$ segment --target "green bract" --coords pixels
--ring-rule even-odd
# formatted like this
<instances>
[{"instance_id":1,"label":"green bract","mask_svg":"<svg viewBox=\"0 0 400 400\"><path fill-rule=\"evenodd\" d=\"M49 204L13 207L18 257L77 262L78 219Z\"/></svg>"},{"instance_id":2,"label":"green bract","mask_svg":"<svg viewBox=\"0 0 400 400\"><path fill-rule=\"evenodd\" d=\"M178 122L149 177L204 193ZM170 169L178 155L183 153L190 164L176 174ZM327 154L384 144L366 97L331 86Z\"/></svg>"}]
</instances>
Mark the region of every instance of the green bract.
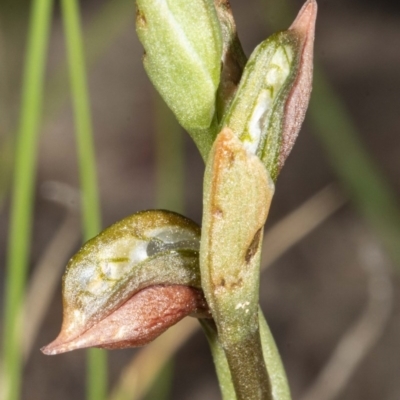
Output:
<instances>
[{"instance_id":1,"label":"green bract","mask_svg":"<svg viewBox=\"0 0 400 400\"><path fill-rule=\"evenodd\" d=\"M220 28L213 1L209 0L137 0L137 33L145 49L144 66L152 82L176 116L181 125L190 132L208 129L211 125L214 117L216 93L220 79L222 44ZM194 133L196 143L202 139Z\"/></svg>"},{"instance_id":2,"label":"green bract","mask_svg":"<svg viewBox=\"0 0 400 400\"><path fill-rule=\"evenodd\" d=\"M64 311L63 330L66 337L70 334L74 336L89 328L109 314L137 292L145 287L163 284L184 285L200 288L198 256L200 237L200 228L190 220L172 212L154 210L137 213L116 223L85 244L77 254L69 261L63 281L63 295Z\"/></svg>"},{"instance_id":3,"label":"green bract","mask_svg":"<svg viewBox=\"0 0 400 400\"><path fill-rule=\"evenodd\" d=\"M216 138L207 163L204 182L203 219L200 261L202 287L218 331L218 337L225 352L232 375L233 383L239 399L265 399L270 389L262 353L258 320L259 285L261 246L264 226L274 191L274 185L270 178L266 169L257 157L246 150L243 143L226 127ZM253 392L251 397L248 390L261 390L263 396L258 396Z\"/></svg>"}]
</instances>

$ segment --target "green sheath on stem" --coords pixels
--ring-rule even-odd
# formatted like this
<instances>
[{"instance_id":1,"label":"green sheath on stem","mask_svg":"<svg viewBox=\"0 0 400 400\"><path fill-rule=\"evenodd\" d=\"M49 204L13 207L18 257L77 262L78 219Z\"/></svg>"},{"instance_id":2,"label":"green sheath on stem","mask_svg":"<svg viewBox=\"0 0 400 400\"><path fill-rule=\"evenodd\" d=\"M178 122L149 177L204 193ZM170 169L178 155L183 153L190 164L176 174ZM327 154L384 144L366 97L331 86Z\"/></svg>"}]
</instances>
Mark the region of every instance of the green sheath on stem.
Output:
<instances>
[{"instance_id":1,"label":"green sheath on stem","mask_svg":"<svg viewBox=\"0 0 400 400\"><path fill-rule=\"evenodd\" d=\"M259 321L262 350L268 373L271 385L272 398L275 400L291 400L291 396L286 374L277 348L275 342L261 309L259 311ZM220 342L219 343L216 327L212 320L206 319L200 319L199 321L207 337L213 357L223 400L237 400L235 390L233 386L231 374L226 356Z\"/></svg>"},{"instance_id":2,"label":"green sheath on stem","mask_svg":"<svg viewBox=\"0 0 400 400\"><path fill-rule=\"evenodd\" d=\"M211 151L205 172L202 238L200 252L200 262L202 286L218 330L218 338L225 352L231 372L233 382L238 399L271 399L271 388L263 357L258 324L259 270L260 253L263 228L268 212L274 190L274 186L265 168L257 157L247 152L241 143L229 129L225 129L218 136Z\"/></svg>"},{"instance_id":3,"label":"green sheath on stem","mask_svg":"<svg viewBox=\"0 0 400 400\"><path fill-rule=\"evenodd\" d=\"M271 332L261 309L260 307L259 312L259 320L260 334L264 359L266 363L271 385L272 396L274 400L291 400L290 390L285 370L277 347Z\"/></svg>"},{"instance_id":4,"label":"green sheath on stem","mask_svg":"<svg viewBox=\"0 0 400 400\"><path fill-rule=\"evenodd\" d=\"M237 400L234 386L233 386L231 374L224 350L221 345L219 341L216 327L213 321L209 319L200 319L199 321L207 338L212 354L218 379L219 386L221 391L222 399L225 400Z\"/></svg>"}]
</instances>

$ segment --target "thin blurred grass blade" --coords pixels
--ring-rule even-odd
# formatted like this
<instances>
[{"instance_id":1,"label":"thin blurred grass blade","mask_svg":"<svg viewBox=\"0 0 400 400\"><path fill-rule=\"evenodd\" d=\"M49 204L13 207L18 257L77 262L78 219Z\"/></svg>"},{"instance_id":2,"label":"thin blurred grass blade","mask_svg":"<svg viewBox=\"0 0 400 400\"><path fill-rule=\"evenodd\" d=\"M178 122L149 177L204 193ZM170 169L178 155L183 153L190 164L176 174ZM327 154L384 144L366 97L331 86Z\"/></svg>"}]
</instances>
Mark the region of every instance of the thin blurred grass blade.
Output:
<instances>
[{"instance_id":1,"label":"thin blurred grass blade","mask_svg":"<svg viewBox=\"0 0 400 400\"><path fill-rule=\"evenodd\" d=\"M29 255L33 214L34 188L36 165L37 143L40 126L43 98L43 89L45 76L46 56L50 31L53 1L49 0L35 0L32 4L22 91L22 100L19 125L16 142L12 200L7 265L7 277L4 320L3 345L3 368L4 380L1 385L3 391L2 395L5 400L19 400L21 390L22 362L22 348L21 344L23 328L22 311Z\"/></svg>"},{"instance_id":2,"label":"thin blurred grass blade","mask_svg":"<svg viewBox=\"0 0 400 400\"><path fill-rule=\"evenodd\" d=\"M156 188L156 209L168 209L184 215L184 140L183 131L173 114L158 93L154 91L155 136ZM172 381L174 374L174 363L171 358L161 369L155 379L158 385L153 385L144 400L167 400L170 396Z\"/></svg>"},{"instance_id":3,"label":"thin blurred grass blade","mask_svg":"<svg viewBox=\"0 0 400 400\"><path fill-rule=\"evenodd\" d=\"M70 79L75 121L76 136L80 177L83 226L84 237L85 241L98 234L101 229L101 220L97 181L95 154L93 139L93 133L85 63L83 39L81 28L79 5L76 0L65 0L61 2L69 62ZM87 400L101 400L106 397L107 387L107 361L106 352L98 349L89 349L87 355Z\"/></svg>"},{"instance_id":4,"label":"thin blurred grass blade","mask_svg":"<svg viewBox=\"0 0 400 400\"><path fill-rule=\"evenodd\" d=\"M66 262L77 245L80 239L80 218L78 206L79 202L79 192L69 185L60 182L48 181L43 184L41 188L41 193L44 198L57 204L65 208L65 215L57 230L52 237L34 269L30 278L25 295L25 304L24 308L25 316L25 321L23 347L23 357L26 364L34 348L34 344L56 289L59 285Z\"/></svg>"},{"instance_id":5,"label":"thin blurred grass blade","mask_svg":"<svg viewBox=\"0 0 400 400\"><path fill-rule=\"evenodd\" d=\"M165 209L184 214L184 140L183 131L175 117L160 96L154 90L155 138L156 186L156 209Z\"/></svg>"},{"instance_id":6,"label":"thin blurred grass blade","mask_svg":"<svg viewBox=\"0 0 400 400\"><path fill-rule=\"evenodd\" d=\"M113 44L116 39L131 25L133 33L135 5L133 0L115 0L109 1L102 5L95 15L87 24L83 29L83 37L85 53L86 67L91 68L98 60ZM56 69L50 77L47 85L45 106L46 112L46 120L54 118L60 110L67 99L68 88L67 83L69 71L67 62L63 61Z\"/></svg>"},{"instance_id":7,"label":"thin blurred grass blade","mask_svg":"<svg viewBox=\"0 0 400 400\"><path fill-rule=\"evenodd\" d=\"M134 9L134 2L130 0L117 0L110 2L106 2L88 23L84 31L84 37L87 63L90 68L111 46L119 35L131 25L133 31ZM10 135L11 117L12 111L6 93L12 91L11 84L14 80L9 65L7 69L1 64L9 54L1 51L5 40L0 31L0 89L5 91L4 93L0 92L0 106L1 126L4 132L0 132L0 209L9 191L9 179L15 144ZM68 65L64 60L49 77L44 99L44 122L54 118L68 98Z\"/></svg>"}]
</instances>

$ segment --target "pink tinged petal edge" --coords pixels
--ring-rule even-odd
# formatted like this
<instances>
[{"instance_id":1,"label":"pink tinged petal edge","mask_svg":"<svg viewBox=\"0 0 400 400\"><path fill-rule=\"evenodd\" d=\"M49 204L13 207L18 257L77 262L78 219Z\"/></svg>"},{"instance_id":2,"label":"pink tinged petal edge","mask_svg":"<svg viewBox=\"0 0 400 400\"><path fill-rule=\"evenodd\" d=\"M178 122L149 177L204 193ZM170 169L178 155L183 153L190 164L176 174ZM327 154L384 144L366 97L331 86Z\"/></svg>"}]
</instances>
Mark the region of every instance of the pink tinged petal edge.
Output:
<instances>
[{"instance_id":1,"label":"pink tinged petal edge","mask_svg":"<svg viewBox=\"0 0 400 400\"><path fill-rule=\"evenodd\" d=\"M209 312L202 291L194 288L180 285L172 285L168 286L151 286L139 292L111 314L83 333L72 339L66 340L62 330L54 341L40 350L45 354L54 355L77 349L92 347L111 349L119 349L142 346L150 342L186 316L191 315L198 317L209 317Z\"/></svg>"},{"instance_id":2,"label":"pink tinged petal edge","mask_svg":"<svg viewBox=\"0 0 400 400\"><path fill-rule=\"evenodd\" d=\"M313 64L314 39L315 35L315 27L317 12L317 4L316 0L308 0L303 6L289 30L297 34L300 40L299 46L300 48L300 63L299 72L285 106L283 131L281 152L278 161L279 165L279 169L281 169L295 142L303 122L308 105L312 88Z\"/></svg>"}]
</instances>

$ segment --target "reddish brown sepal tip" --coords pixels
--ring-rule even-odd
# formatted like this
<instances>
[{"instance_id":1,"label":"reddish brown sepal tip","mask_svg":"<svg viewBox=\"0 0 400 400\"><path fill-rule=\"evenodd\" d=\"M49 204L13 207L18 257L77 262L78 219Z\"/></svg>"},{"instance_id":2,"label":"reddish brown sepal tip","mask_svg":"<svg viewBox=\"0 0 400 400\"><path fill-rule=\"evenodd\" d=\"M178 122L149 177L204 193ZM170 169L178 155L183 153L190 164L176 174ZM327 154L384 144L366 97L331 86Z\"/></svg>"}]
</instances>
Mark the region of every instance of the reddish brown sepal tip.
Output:
<instances>
[{"instance_id":1,"label":"reddish brown sepal tip","mask_svg":"<svg viewBox=\"0 0 400 400\"><path fill-rule=\"evenodd\" d=\"M178 285L169 286L154 286L146 288L139 292L111 314L83 333L72 339L65 340L63 332L51 343L40 350L45 354L54 355L81 348L96 347L110 349L119 349L142 346L149 343L170 327L178 322L187 315L193 315L197 317L209 317L209 312L202 291L190 287Z\"/></svg>"},{"instance_id":2,"label":"reddish brown sepal tip","mask_svg":"<svg viewBox=\"0 0 400 400\"><path fill-rule=\"evenodd\" d=\"M305 116L308 106L312 88L313 64L314 41L315 35L315 27L317 12L317 2L314 0L308 0L303 6L295 20L289 29L297 35L299 40L300 59L299 62L299 71L297 75L285 107L284 118L282 149L279 159L279 169L281 169L291 150L296 140Z\"/></svg>"},{"instance_id":3,"label":"reddish brown sepal tip","mask_svg":"<svg viewBox=\"0 0 400 400\"><path fill-rule=\"evenodd\" d=\"M298 31L300 33L307 35L311 28L313 31L315 24L317 12L317 4L316 0L308 0L303 6L299 12L295 20L292 24L289 29Z\"/></svg>"}]
</instances>

